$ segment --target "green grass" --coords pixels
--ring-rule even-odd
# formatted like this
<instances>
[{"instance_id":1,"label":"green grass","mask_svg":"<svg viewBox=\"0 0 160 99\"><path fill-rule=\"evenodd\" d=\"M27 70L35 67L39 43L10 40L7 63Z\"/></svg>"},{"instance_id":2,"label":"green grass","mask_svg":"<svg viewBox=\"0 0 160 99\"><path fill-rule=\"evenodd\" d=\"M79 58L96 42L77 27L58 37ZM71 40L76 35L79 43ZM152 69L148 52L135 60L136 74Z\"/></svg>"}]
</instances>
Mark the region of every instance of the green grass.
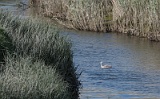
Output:
<instances>
[{"instance_id":1,"label":"green grass","mask_svg":"<svg viewBox=\"0 0 160 99\"><path fill-rule=\"evenodd\" d=\"M9 39L8 34L7 36L4 29L0 27L0 63L3 62L4 62L4 57L6 53L6 51L11 52L12 51L14 47L12 46L12 42L10 38Z\"/></svg>"},{"instance_id":2,"label":"green grass","mask_svg":"<svg viewBox=\"0 0 160 99\"><path fill-rule=\"evenodd\" d=\"M7 12L0 11L0 25L4 28L6 32L5 32L12 41L12 45L15 46L14 52L11 53L11 55L15 53L17 56L21 57L32 57L32 60L36 61L38 60L42 61L45 65L51 68L52 69L53 67L56 71L68 85L67 89L70 93L70 99L76 99L78 96L79 83L78 78L76 73L76 69L73 64L73 57L71 49L71 43L64 37L60 36L56 27L50 26L50 25L46 23L40 22L30 19L23 19L23 20Z\"/></svg>"},{"instance_id":3,"label":"green grass","mask_svg":"<svg viewBox=\"0 0 160 99\"><path fill-rule=\"evenodd\" d=\"M8 57L7 57L5 61L6 61L5 66L6 67L4 73L0 74L0 95L1 99L71 99L70 93L68 89L69 85L68 83L64 81L62 77L58 74L55 68L52 68L52 69L47 66L45 66L45 63L39 60L35 61L31 58L33 57L21 57L17 56L11 57L12 56Z\"/></svg>"}]
</instances>

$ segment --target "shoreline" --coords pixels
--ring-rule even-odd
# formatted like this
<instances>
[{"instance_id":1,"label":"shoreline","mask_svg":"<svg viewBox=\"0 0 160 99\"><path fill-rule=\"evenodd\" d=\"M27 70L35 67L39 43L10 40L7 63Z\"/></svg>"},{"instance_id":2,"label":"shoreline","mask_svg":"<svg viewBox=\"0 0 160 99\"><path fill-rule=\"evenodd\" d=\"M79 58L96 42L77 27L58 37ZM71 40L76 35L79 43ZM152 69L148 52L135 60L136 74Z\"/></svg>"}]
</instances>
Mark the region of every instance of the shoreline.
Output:
<instances>
[{"instance_id":1,"label":"shoreline","mask_svg":"<svg viewBox=\"0 0 160 99\"><path fill-rule=\"evenodd\" d=\"M105 2L105 0L95 1L94 0L88 1L83 0L81 1L67 0L69 1L62 0L61 2L57 2L56 0L51 1L41 0L30 0L30 4L34 6L39 8L39 13L44 16L53 19L57 20L57 22L69 28L73 29L89 31L104 32L108 31L121 33L125 33L128 35L148 38L149 40L156 41L160 41L160 32L159 28L160 22L159 23L158 17L160 17L160 13L157 12L160 7L159 7L154 3L147 1L143 0L141 1L137 0L128 2L130 1L123 2L126 0L117 0L119 1L111 0ZM156 0L157 3L160 4L160 1ZM154 4L155 6L151 9L151 8ZM149 7L150 9L146 9Z\"/></svg>"},{"instance_id":2,"label":"shoreline","mask_svg":"<svg viewBox=\"0 0 160 99\"><path fill-rule=\"evenodd\" d=\"M2 51L1 55L4 55L2 60L4 64L0 64L4 67L2 72L0 70L0 96L2 99L11 98L22 99L20 98L29 99L27 98L34 99L40 99L38 98L45 99L79 99L79 92L80 82L78 79L79 75L76 72L76 68L73 63L73 57L71 49L71 42L68 41L66 37L60 36L56 27L51 26L48 24L42 22L38 22L32 19L21 19L17 16L13 15L8 12L0 11L0 23L2 30L0 34L0 37L5 39L11 42L5 41L0 42L0 51ZM13 49L10 49L10 43L13 47Z\"/></svg>"}]
</instances>

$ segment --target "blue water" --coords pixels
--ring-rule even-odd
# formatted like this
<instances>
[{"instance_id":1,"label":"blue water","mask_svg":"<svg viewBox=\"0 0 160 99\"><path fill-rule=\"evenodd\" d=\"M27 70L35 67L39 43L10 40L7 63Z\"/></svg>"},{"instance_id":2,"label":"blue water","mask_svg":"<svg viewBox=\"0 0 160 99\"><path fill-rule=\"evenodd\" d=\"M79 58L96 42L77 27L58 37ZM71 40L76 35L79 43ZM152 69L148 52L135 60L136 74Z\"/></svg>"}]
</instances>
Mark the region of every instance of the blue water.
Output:
<instances>
[{"instance_id":1,"label":"blue water","mask_svg":"<svg viewBox=\"0 0 160 99\"><path fill-rule=\"evenodd\" d=\"M141 39L136 37L129 37L125 35L113 33L104 33L106 34L98 33L83 32L73 31L63 31L63 34L67 35L71 40L73 44L72 49L74 53L74 60L75 64L80 69L77 71L83 71L83 72L80 78L83 87L81 90L81 99L132 99L136 98L141 99L145 98L160 99L160 59L160 43L152 42L145 39ZM102 61L107 64L112 65L112 69L101 69L99 62Z\"/></svg>"}]
</instances>

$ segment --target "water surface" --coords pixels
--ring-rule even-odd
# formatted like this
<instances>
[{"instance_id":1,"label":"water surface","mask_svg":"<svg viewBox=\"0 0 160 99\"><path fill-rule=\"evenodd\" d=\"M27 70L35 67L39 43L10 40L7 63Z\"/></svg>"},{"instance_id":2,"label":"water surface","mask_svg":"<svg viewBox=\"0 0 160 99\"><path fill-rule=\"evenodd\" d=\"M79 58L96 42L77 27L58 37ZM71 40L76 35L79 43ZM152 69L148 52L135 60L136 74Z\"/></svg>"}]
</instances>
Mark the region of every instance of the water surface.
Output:
<instances>
[{"instance_id":1,"label":"water surface","mask_svg":"<svg viewBox=\"0 0 160 99\"><path fill-rule=\"evenodd\" d=\"M96 33L68 31L68 32L64 31L66 35L68 35L71 39L73 44L74 60L75 63L83 72L80 78L82 82L83 88L81 91L81 99L133 99L151 98L156 99L160 98L160 59L159 61L160 55L160 43L152 42L145 39L141 39L136 37L129 37L125 35L113 33L107 33L103 34ZM101 69L99 62L102 61L107 64L112 65L113 68L109 69Z\"/></svg>"}]
</instances>

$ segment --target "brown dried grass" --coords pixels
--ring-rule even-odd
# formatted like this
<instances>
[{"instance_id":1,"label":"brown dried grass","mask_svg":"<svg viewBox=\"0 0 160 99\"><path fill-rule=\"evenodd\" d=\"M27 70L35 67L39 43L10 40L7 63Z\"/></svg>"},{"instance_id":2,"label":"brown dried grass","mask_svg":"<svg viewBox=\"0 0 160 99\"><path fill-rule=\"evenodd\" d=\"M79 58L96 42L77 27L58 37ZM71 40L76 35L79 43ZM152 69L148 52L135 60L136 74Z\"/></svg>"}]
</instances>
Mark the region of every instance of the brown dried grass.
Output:
<instances>
[{"instance_id":1,"label":"brown dried grass","mask_svg":"<svg viewBox=\"0 0 160 99\"><path fill-rule=\"evenodd\" d=\"M63 24L68 27L71 28L82 30L95 31L104 31L102 32L109 31L114 31L118 32L127 33L130 35L134 35L142 37L147 37L152 40L156 40L156 41L160 40L160 34L159 30L160 22L160 1L158 0L98 0L100 1L94 0L29 0L32 1L37 1L34 5L39 5L41 9L41 13L45 14L44 15L55 19L62 24Z\"/></svg>"},{"instance_id":2,"label":"brown dried grass","mask_svg":"<svg viewBox=\"0 0 160 99\"><path fill-rule=\"evenodd\" d=\"M94 0L40 0L40 2L35 4L42 6L41 7L42 9L40 10L44 13L43 14L51 18L53 18L57 20L61 23L65 24L67 27L72 28L73 28L81 30L96 31L106 31L106 27L105 18L107 14L108 12L109 14L109 10L105 10L107 9L111 9L109 0L98 0L100 1Z\"/></svg>"},{"instance_id":3,"label":"brown dried grass","mask_svg":"<svg viewBox=\"0 0 160 99\"><path fill-rule=\"evenodd\" d=\"M154 40L159 41L160 39L160 28L159 30L160 22L160 1L158 0L123 0L123 3L122 0L120 1L122 2L120 8L117 8L123 10L123 15L119 16L116 21L115 21L113 26L113 30L116 31L124 33L128 33L130 35L134 35L142 37L147 37L151 40Z\"/></svg>"}]
</instances>

